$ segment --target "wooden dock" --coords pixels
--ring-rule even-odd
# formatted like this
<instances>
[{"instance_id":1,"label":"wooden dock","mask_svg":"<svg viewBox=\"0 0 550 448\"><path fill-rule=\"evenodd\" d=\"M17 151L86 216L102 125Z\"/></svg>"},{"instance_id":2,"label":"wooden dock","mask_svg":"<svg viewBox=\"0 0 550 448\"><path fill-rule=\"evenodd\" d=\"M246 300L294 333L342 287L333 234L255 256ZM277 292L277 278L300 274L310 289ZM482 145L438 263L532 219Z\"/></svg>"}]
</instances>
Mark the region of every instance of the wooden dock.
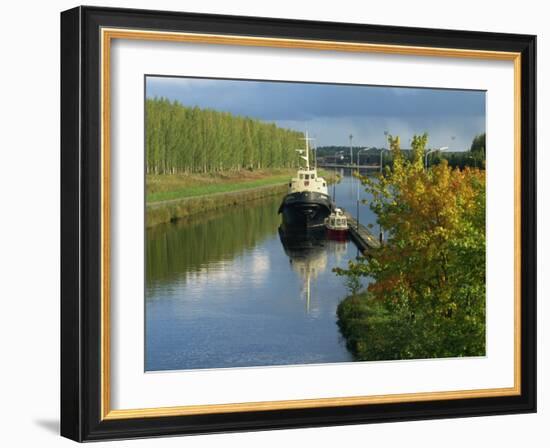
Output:
<instances>
[{"instance_id":1,"label":"wooden dock","mask_svg":"<svg viewBox=\"0 0 550 448\"><path fill-rule=\"evenodd\" d=\"M358 223L356 219L347 211L343 210L348 222L349 228L350 236L360 251L363 252L367 251L371 249L376 249L380 248L381 244L379 239L369 231L367 227L362 224Z\"/></svg>"}]
</instances>

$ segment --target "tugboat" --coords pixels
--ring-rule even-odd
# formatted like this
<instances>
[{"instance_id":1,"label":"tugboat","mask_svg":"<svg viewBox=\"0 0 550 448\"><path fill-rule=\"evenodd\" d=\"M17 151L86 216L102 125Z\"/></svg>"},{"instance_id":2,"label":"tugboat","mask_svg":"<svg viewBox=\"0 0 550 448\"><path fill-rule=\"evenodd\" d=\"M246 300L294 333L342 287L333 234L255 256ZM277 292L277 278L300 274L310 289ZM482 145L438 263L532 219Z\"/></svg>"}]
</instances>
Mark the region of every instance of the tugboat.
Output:
<instances>
[{"instance_id":1,"label":"tugboat","mask_svg":"<svg viewBox=\"0 0 550 448\"><path fill-rule=\"evenodd\" d=\"M333 204L328 193L327 183L324 178L318 177L316 166L310 168L309 153L309 140L307 132L305 138L306 146L305 150L296 150L303 155L299 156L305 161L305 167L298 169L296 177L292 178L289 184L288 192L281 204L278 212L282 215L283 221L283 225L288 228L293 228L305 229L324 226L324 220L330 214L333 209Z\"/></svg>"},{"instance_id":2,"label":"tugboat","mask_svg":"<svg viewBox=\"0 0 550 448\"><path fill-rule=\"evenodd\" d=\"M341 208L335 208L333 212L325 219L325 226L327 230L327 238L338 241L344 241L348 239L348 234L349 228L347 218L343 212Z\"/></svg>"}]
</instances>

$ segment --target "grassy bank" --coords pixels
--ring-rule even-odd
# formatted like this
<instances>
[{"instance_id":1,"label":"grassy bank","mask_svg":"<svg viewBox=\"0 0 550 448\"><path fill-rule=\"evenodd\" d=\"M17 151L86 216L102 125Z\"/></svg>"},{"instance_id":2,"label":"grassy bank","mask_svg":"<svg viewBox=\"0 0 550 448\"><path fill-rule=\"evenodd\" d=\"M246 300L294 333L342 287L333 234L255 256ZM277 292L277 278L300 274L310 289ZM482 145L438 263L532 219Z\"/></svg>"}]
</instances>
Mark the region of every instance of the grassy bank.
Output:
<instances>
[{"instance_id":1,"label":"grassy bank","mask_svg":"<svg viewBox=\"0 0 550 448\"><path fill-rule=\"evenodd\" d=\"M283 184L287 183L289 178L294 174L295 170L280 170L257 170L253 171L243 170L236 172L226 172L207 174L148 175L146 179L147 195L147 204L153 203L222 193L228 193L238 191Z\"/></svg>"},{"instance_id":2,"label":"grassy bank","mask_svg":"<svg viewBox=\"0 0 550 448\"><path fill-rule=\"evenodd\" d=\"M207 174L173 175L148 175L146 179L146 202L147 208L146 225L149 227L187 217L197 213L219 209L225 207L238 205L275 195L283 195L286 191L289 178L295 174L295 170L278 169L280 170L258 170ZM330 174L320 171L321 176Z\"/></svg>"},{"instance_id":3,"label":"grassy bank","mask_svg":"<svg viewBox=\"0 0 550 448\"><path fill-rule=\"evenodd\" d=\"M188 217L198 213L202 213L229 207L245 204L274 195L281 195L286 192L287 186L286 182L282 184L262 186L234 191L230 191L213 194L183 198L168 201L152 203L147 205L146 222L147 227L151 227L161 223L165 223Z\"/></svg>"}]
</instances>

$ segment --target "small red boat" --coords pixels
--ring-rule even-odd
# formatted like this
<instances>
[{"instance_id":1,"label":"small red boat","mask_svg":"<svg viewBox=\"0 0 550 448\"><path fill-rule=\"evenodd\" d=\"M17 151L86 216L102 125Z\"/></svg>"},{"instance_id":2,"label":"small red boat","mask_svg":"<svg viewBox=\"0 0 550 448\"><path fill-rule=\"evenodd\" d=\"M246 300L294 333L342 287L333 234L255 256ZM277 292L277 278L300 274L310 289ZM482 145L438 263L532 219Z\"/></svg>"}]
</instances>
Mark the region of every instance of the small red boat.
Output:
<instances>
[{"instance_id":1,"label":"small red boat","mask_svg":"<svg viewBox=\"0 0 550 448\"><path fill-rule=\"evenodd\" d=\"M343 241L347 241L349 234L349 228L346 216L340 208L336 208L325 220L325 226L327 230L327 237L332 240Z\"/></svg>"}]
</instances>

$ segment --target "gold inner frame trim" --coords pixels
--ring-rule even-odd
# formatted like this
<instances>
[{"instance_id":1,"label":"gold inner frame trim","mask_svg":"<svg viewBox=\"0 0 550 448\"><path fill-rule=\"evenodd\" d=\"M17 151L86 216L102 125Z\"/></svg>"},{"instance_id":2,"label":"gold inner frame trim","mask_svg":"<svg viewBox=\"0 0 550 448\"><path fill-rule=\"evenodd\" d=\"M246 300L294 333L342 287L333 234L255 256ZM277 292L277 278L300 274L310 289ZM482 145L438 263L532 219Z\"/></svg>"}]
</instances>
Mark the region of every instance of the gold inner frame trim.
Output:
<instances>
[{"instance_id":1,"label":"gold inner frame trim","mask_svg":"<svg viewBox=\"0 0 550 448\"><path fill-rule=\"evenodd\" d=\"M328 41L205 34L150 31L127 29L101 28L101 211L101 376L101 420L194 415L219 413L293 409L423 401L510 396L521 394L521 174L521 53L447 48ZM110 51L112 39L120 39L261 47L388 54L433 57L447 57L513 61L514 67L514 283L514 387L502 388L360 396L234 403L227 404L195 405L115 410L110 407L111 398L110 337L110 143Z\"/></svg>"}]
</instances>

